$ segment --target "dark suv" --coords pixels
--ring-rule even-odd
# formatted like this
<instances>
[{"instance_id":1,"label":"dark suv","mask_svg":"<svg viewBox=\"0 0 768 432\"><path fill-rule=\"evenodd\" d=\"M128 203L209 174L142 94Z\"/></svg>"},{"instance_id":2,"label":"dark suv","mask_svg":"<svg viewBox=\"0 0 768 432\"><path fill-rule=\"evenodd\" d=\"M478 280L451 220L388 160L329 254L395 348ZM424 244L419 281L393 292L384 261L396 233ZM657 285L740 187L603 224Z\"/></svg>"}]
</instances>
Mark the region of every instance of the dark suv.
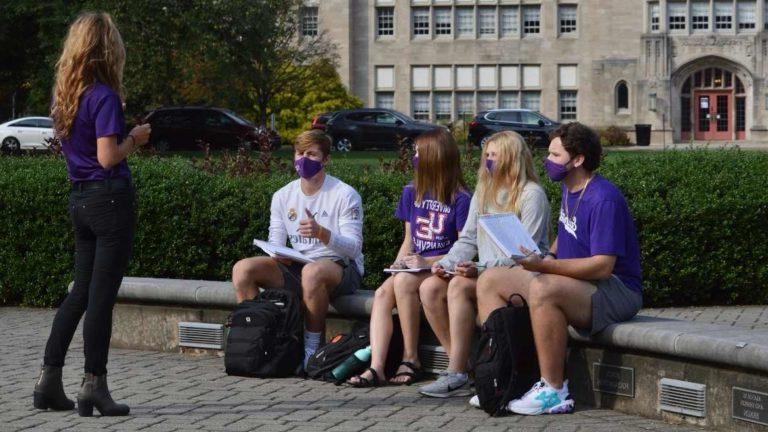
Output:
<instances>
[{"instance_id":1,"label":"dark suv","mask_svg":"<svg viewBox=\"0 0 768 432\"><path fill-rule=\"evenodd\" d=\"M535 111L520 109L497 109L480 112L469 125L468 139L473 145L483 147L488 138L493 134L500 131L511 130L520 134L529 142L538 147L545 147L549 145L549 134L561 125Z\"/></svg>"},{"instance_id":2,"label":"dark suv","mask_svg":"<svg viewBox=\"0 0 768 432\"><path fill-rule=\"evenodd\" d=\"M212 149L237 149L243 147L250 149L258 149L263 140L267 141L272 150L280 147L280 137L276 132L262 126L257 126L229 110L219 108L203 107L169 107L158 109L149 113L144 120L150 123L152 128L150 143L157 151L180 150L199 150L199 143L209 143Z\"/></svg>"},{"instance_id":3,"label":"dark suv","mask_svg":"<svg viewBox=\"0 0 768 432\"><path fill-rule=\"evenodd\" d=\"M350 151L351 149L372 148L390 149L397 148L398 138L411 141L421 133L443 127L436 125L417 121L402 113L387 109L375 109L371 108L340 111L326 123L326 133L332 138L335 151Z\"/></svg>"}]
</instances>

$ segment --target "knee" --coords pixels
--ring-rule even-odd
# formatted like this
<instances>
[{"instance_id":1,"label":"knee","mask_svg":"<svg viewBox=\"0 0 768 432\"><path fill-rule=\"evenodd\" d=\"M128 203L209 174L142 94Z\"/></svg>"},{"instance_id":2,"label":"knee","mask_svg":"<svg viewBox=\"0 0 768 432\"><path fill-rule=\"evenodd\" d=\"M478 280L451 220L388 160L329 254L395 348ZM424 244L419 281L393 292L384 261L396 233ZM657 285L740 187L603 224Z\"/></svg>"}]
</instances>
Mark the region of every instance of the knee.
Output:
<instances>
[{"instance_id":1,"label":"knee","mask_svg":"<svg viewBox=\"0 0 768 432\"><path fill-rule=\"evenodd\" d=\"M464 278L460 278L454 277L448 285L447 294L447 299L449 302L458 301L464 301L471 300L474 296L475 284Z\"/></svg>"},{"instance_id":2,"label":"knee","mask_svg":"<svg viewBox=\"0 0 768 432\"><path fill-rule=\"evenodd\" d=\"M378 303L385 302L390 302L394 301L394 292L392 285L385 282L384 284L375 290L374 301Z\"/></svg>"},{"instance_id":3,"label":"knee","mask_svg":"<svg viewBox=\"0 0 768 432\"><path fill-rule=\"evenodd\" d=\"M301 281L302 279L302 286L309 289L313 289L321 285L324 278L324 270L323 266L318 263L309 263L302 268Z\"/></svg>"},{"instance_id":4,"label":"knee","mask_svg":"<svg viewBox=\"0 0 768 432\"><path fill-rule=\"evenodd\" d=\"M548 279L541 277L537 277L532 280L529 289L529 301L533 304L542 304L551 302L555 299L557 292L556 286L551 283Z\"/></svg>"},{"instance_id":5,"label":"knee","mask_svg":"<svg viewBox=\"0 0 768 432\"><path fill-rule=\"evenodd\" d=\"M409 274L396 274L394 281L394 294L396 297L413 296L419 296L419 282L416 278Z\"/></svg>"},{"instance_id":6,"label":"knee","mask_svg":"<svg viewBox=\"0 0 768 432\"><path fill-rule=\"evenodd\" d=\"M493 294L496 291L499 269L493 268L495 269L490 269L484 272L478 277L476 291L478 298L485 297Z\"/></svg>"},{"instance_id":7,"label":"knee","mask_svg":"<svg viewBox=\"0 0 768 432\"><path fill-rule=\"evenodd\" d=\"M233 267L232 272L232 280L236 290L240 291L244 289L243 285L247 285L251 282L253 270L253 264L246 259L238 261Z\"/></svg>"},{"instance_id":8,"label":"knee","mask_svg":"<svg viewBox=\"0 0 768 432\"><path fill-rule=\"evenodd\" d=\"M420 285L419 292L420 300L425 307L430 307L442 302L446 302L446 290L443 283L436 283L430 278Z\"/></svg>"}]
</instances>

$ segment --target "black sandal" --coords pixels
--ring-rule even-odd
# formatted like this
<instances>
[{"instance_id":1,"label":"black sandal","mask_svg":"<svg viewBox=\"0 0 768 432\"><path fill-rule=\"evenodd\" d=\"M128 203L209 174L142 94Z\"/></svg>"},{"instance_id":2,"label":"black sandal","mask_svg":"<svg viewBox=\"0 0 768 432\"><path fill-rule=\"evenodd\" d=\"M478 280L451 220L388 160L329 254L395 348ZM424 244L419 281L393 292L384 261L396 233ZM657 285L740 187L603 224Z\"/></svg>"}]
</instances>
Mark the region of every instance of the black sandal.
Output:
<instances>
[{"instance_id":1,"label":"black sandal","mask_svg":"<svg viewBox=\"0 0 768 432\"><path fill-rule=\"evenodd\" d=\"M423 374L421 369L410 362L402 361L398 367L398 370L402 365L408 368L412 371L405 371L397 373L388 381L392 385L410 385L417 382L421 379ZM392 379L396 378L402 376L409 377L410 379L402 382L392 381Z\"/></svg>"},{"instance_id":2,"label":"black sandal","mask_svg":"<svg viewBox=\"0 0 768 432\"><path fill-rule=\"evenodd\" d=\"M346 382L350 385L356 388L381 387L381 381L376 370L372 368L369 368L365 371L371 371L372 377L370 380L366 378L362 377L362 374L358 375L352 378L357 378L357 382L353 382L349 380Z\"/></svg>"}]
</instances>

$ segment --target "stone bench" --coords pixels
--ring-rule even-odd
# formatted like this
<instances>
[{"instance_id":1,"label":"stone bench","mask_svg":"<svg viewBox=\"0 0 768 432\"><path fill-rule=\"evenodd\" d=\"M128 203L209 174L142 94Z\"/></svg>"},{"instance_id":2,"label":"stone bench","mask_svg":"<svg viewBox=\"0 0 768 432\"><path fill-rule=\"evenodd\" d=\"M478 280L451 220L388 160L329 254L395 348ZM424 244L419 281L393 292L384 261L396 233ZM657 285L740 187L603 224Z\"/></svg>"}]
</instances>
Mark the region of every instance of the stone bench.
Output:
<instances>
[{"instance_id":1,"label":"stone bench","mask_svg":"<svg viewBox=\"0 0 768 432\"><path fill-rule=\"evenodd\" d=\"M678 422L688 422L724 430L768 430L767 426L734 418L739 417L768 422L768 331L644 316L642 312L630 322L613 325L593 337L570 328L568 367L571 391L579 403ZM123 348L178 351L178 323L183 321L222 324L236 304L232 284L228 282L142 278L125 278L119 292L113 320L113 346ZM365 290L335 299L329 310L327 334L349 330L354 323L369 320L374 292ZM435 344L433 336L422 330L422 343Z\"/></svg>"}]
</instances>

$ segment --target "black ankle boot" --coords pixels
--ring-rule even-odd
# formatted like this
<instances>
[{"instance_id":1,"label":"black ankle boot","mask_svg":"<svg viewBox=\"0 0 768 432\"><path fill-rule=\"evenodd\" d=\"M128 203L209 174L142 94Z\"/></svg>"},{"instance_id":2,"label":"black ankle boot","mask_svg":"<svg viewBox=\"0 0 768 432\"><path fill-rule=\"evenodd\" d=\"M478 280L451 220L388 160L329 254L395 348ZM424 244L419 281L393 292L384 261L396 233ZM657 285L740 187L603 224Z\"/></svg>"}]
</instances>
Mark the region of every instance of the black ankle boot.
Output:
<instances>
[{"instance_id":1,"label":"black ankle boot","mask_svg":"<svg viewBox=\"0 0 768 432\"><path fill-rule=\"evenodd\" d=\"M83 378L81 389L77 396L78 412L80 416L89 417L93 415L93 408L96 407L102 416L127 416L130 410L128 406L123 404L118 404L112 399L107 385L106 374L96 376L87 372Z\"/></svg>"},{"instance_id":2,"label":"black ankle boot","mask_svg":"<svg viewBox=\"0 0 768 432\"><path fill-rule=\"evenodd\" d=\"M67 397L63 389L62 378L62 367L57 367L44 365L41 370L40 376L34 388L33 401L34 407L38 409L48 409L60 411L74 409L74 402Z\"/></svg>"}]
</instances>

